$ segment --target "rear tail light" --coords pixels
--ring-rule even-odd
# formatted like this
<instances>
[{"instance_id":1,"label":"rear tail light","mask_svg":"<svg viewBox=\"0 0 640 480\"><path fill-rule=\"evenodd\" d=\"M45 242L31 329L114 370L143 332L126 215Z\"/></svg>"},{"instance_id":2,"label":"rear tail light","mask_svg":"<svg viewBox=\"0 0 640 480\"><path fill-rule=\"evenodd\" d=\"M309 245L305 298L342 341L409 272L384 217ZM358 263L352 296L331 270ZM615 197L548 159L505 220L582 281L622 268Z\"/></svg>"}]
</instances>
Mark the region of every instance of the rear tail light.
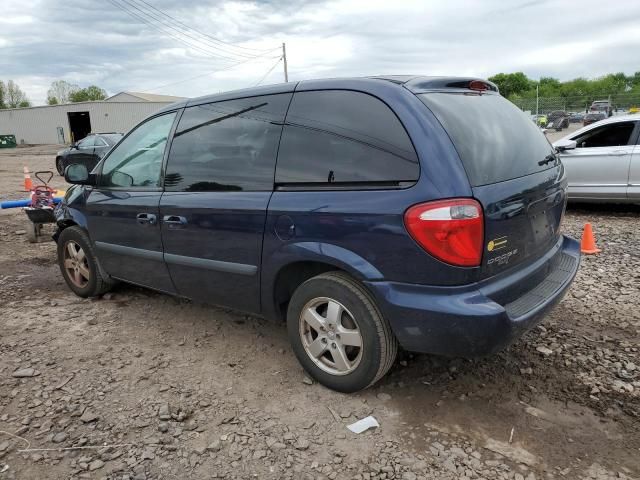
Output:
<instances>
[{"instance_id":1,"label":"rear tail light","mask_svg":"<svg viewBox=\"0 0 640 480\"><path fill-rule=\"evenodd\" d=\"M442 261L452 265L468 267L479 266L481 262L484 240L483 220L482 207L475 199L450 199L419 204L411 207L405 212L404 221L407 229L410 234L428 253Z\"/></svg>"},{"instance_id":2,"label":"rear tail light","mask_svg":"<svg viewBox=\"0 0 640 480\"><path fill-rule=\"evenodd\" d=\"M469 83L469 89L473 90L482 91L489 90L489 85L486 83L482 81L478 80L474 80Z\"/></svg>"}]
</instances>

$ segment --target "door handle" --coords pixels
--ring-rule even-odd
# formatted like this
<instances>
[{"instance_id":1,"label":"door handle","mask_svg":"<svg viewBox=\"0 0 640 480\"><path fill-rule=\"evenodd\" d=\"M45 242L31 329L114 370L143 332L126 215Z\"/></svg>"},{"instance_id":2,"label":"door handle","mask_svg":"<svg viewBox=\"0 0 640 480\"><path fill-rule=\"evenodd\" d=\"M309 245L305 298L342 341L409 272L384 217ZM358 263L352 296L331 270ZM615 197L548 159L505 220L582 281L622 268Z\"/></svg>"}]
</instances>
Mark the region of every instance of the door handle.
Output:
<instances>
[{"instance_id":1,"label":"door handle","mask_svg":"<svg viewBox=\"0 0 640 480\"><path fill-rule=\"evenodd\" d=\"M617 156L621 156L629 154L629 152L622 150L616 150L612 152L612 155Z\"/></svg>"},{"instance_id":2,"label":"door handle","mask_svg":"<svg viewBox=\"0 0 640 480\"><path fill-rule=\"evenodd\" d=\"M182 226L186 225L188 223L186 218L182 216L172 215L168 215L163 217L163 223L168 224L170 229L171 228L179 228Z\"/></svg>"},{"instance_id":3,"label":"door handle","mask_svg":"<svg viewBox=\"0 0 640 480\"><path fill-rule=\"evenodd\" d=\"M136 219L137 223L143 225L148 224L153 225L156 223L157 219L156 215L154 214L145 213L141 213L136 216Z\"/></svg>"}]
</instances>

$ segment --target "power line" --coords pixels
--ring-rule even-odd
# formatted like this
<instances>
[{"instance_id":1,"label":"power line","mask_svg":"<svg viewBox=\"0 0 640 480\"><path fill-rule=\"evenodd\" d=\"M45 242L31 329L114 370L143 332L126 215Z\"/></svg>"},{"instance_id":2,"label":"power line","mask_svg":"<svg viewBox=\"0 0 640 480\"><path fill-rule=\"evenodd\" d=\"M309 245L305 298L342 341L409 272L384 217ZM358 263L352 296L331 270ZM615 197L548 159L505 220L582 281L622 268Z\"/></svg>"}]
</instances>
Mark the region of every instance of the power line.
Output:
<instances>
[{"instance_id":1,"label":"power line","mask_svg":"<svg viewBox=\"0 0 640 480\"><path fill-rule=\"evenodd\" d=\"M235 59L235 57L248 58L258 56L255 54L240 53L226 50L208 40L207 39L208 44L204 44L202 39L194 35L188 30L184 30L175 26L159 15L149 10L145 10L139 7L135 2L137 0L120 0L138 11L138 14L153 22L157 22L160 26L168 28L174 31L179 35L182 35L190 39L201 47L215 50L215 54L228 59Z\"/></svg>"},{"instance_id":2,"label":"power line","mask_svg":"<svg viewBox=\"0 0 640 480\"><path fill-rule=\"evenodd\" d=\"M182 26L212 40L213 41L227 46L244 50L259 52L263 52L272 51L272 49L267 49L265 50L246 47L235 44L230 43L223 41L189 26L177 19L150 4L144 0L137 0L142 3L143 3L152 9Z\"/></svg>"},{"instance_id":3,"label":"power line","mask_svg":"<svg viewBox=\"0 0 640 480\"><path fill-rule=\"evenodd\" d=\"M280 56L282 57L279 57L275 64L271 67L270 68L267 72L255 85L256 86L260 85L268 76L276 67L284 57Z\"/></svg>"},{"instance_id":4,"label":"power line","mask_svg":"<svg viewBox=\"0 0 640 480\"><path fill-rule=\"evenodd\" d=\"M204 53L211 57L215 56L209 51L203 49L186 41L181 38L176 36L170 32L168 32L164 29L159 27L151 22L147 20L143 17L132 11L125 6L120 4L115 0L108 0L110 3L126 13L130 16L159 31L185 45L189 47Z\"/></svg>"},{"instance_id":5,"label":"power line","mask_svg":"<svg viewBox=\"0 0 640 480\"><path fill-rule=\"evenodd\" d=\"M187 82L192 80L210 75L216 73L224 71L229 70L239 65L246 63L250 61L255 60L255 58L245 60L241 61L227 67L201 74L178 81L152 88L147 90L151 91L156 90L156 91L163 88ZM259 58L263 58L265 55L258 57ZM273 58L281 58L279 57L270 57Z\"/></svg>"},{"instance_id":6,"label":"power line","mask_svg":"<svg viewBox=\"0 0 640 480\"><path fill-rule=\"evenodd\" d=\"M122 5L115 0L107 0L112 4L132 17L159 31L185 45L191 48L199 51L213 58L217 57L227 61L232 59L210 51L188 41L155 24L123 5ZM124 2L127 0L118 0Z\"/></svg>"}]
</instances>

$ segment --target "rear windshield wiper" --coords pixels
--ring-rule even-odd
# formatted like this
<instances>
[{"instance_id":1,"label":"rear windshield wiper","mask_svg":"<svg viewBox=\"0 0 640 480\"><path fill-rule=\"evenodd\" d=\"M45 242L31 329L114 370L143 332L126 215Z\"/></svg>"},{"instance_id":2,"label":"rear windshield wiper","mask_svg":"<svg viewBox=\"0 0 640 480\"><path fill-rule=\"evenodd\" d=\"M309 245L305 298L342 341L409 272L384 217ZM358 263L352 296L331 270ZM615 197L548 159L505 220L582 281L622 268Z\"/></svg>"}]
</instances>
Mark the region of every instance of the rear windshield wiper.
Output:
<instances>
[{"instance_id":1,"label":"rear windshield wiper","mask_svg":"<svg viewBox=\"0 0 640 480\"><path fill-rule=\"evenodd\" d=\"M538 165L542 166L546 165L552 161L555 161L556 159L556 155L554 154L549 154L542 160L538 162Z\"/></svg>"}]
</instances>

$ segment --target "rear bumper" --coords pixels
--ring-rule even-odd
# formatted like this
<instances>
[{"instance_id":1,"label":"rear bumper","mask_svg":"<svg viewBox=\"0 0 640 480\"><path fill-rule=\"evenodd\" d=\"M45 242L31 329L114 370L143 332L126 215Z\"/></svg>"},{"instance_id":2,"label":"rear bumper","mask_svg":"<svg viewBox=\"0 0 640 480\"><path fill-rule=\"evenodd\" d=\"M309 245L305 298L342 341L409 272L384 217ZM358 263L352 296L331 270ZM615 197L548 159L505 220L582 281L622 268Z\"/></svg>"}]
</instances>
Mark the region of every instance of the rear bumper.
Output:
<instances>
[{"instance_id":1,"label":"rear bumper","mask_svg":"<svg viewBox=\"0 0 640 480\"><path fill-rule=\"evenodd\" d=\"M515 271L508 271L475 284L457 287L439 287L391 282L366 282L377 301L402 347L410 351L455 356L471 357L487 355L503 348L541 321L545 314L562 299L573 280L579 267L580 255L578 242L563 235L556 245L540 259Z\"/></svg>"}]
</instances>

